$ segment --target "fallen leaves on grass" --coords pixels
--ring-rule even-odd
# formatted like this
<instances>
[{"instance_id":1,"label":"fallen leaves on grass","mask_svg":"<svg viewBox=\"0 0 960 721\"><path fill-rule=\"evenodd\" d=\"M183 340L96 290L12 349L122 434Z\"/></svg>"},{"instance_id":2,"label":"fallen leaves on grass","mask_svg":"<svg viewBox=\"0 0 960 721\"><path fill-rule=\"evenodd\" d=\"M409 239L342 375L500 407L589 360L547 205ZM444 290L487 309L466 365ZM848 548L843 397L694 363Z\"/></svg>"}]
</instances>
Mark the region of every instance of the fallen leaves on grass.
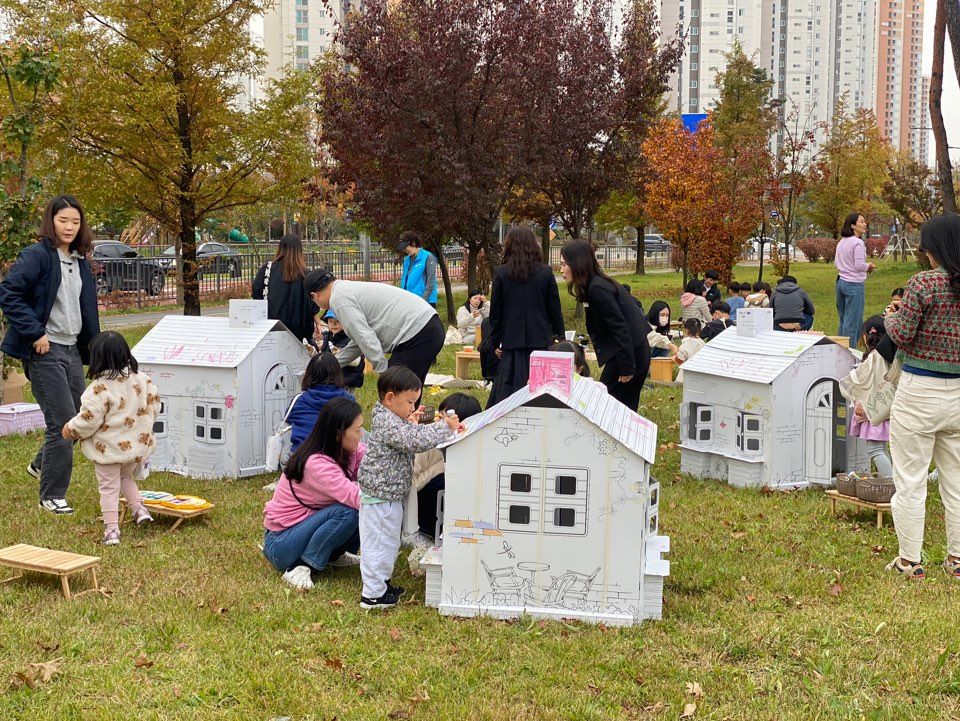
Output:
<instances>
[{"instance_id":1,"label":"fallen leaves on grass","mask_svg":"<svg viewBox=\"0 0 960 721\"><path fill-rule=\"evenodd\" d=\"M871 549L874 554L878 554L882 553L885 549L886 548L882 545L874 545Z\"/></svg>"},{"instance_id":2,"label":"fallen leaves on grass","mask_svg":"<svg viewBox=\"0 0 960 721\"><path fill-rule=\"evenodd\" d=\"M731 534L731 535L733 539L742 539L746 537L748 532L744 531L738 531Z\"/></svg>"},{"instance_id":3,"label":"fallen leaves on grass","mask_svg":"<svg viewBox=\"0 0 960 721\"><path fill-rule=\"evenodd\" d=\"M344 665L341 659L337 658L329 658L324 660L324 665L329 668L336 670L343 670Z\"/></svg>"},{"instance_id":4,"label":"fallen leaves on grass","mask_svg":"<svg viewBox=\"0 0 960 721\"><path fill-rule=\"evenodd\" d=\"M747 602L751 604L755 602L756 601L756 597L750 594L749 593L746 597Z\"/></svg>"},{"instance_id":5,"label":"fallen leaves on grass","mask_svg":"<svg viewBox=\"0 0 960 721\"><path fill-rule=\"evenodd\" d=\"M388 713L388 718L394 721L402 719L410 719L410 713L404 709L397 709Z\"/></svg>"},{"instance_id":6,"label":"fallen leaves on grass","mask_svg":"<svg viewBox=\"0 0 960 721\"><path fill-rule=\"evenodd\" d=\"M389 629L388 633L392 640L396 641L400 639L401 634L398 628L393 627Z\"/></svg>"},{"instance_id":7,"label":"fallen leaves on grass","mask_svg":"<svg viewBox=\"0 0 960 721\"><path fill-rule=\"evenodd\" d=\"M345 605L343 600L339 599L334 599L330 601L331 606L341 607Z\"/></svg>"},{"instance_id":8,"label":"fallen leaves on grass","mask_svg":"<svg viewBox=\"0 0 960 721\"><path fill-rule=\"evenodd\" d=\"M41 641L37 641L37 645L43 650L51 653L59 649L60 645L59 642L51 642L49 643Z\"/></svg>"},{"instance_id":9,"label":"fallen leaves on grass","mask_svg":"<svg viewBox=\"0 0 960 721\"><path fill-rule=\"evenodd\" d=\"M691 718L695 715L697 707L696 703L686 703L683 712L679 718Z\"/></svg>"},{"instance_id":10,"label":"fallen leaves on grass","mask_svg":"<svg viewBox=\"0 0 960 721\"><path fill-rule=\"evenodd\" d=\"M316 622L308 625L305 629L311 632L319 632L325 629L325 625L321 622Z\"/></svg>"},{"instance_id":11,"label":"fallen leaves on grass","mask_svg":"<svg viewBox=\"0 0 960 721\"><path fill-rule=\"evenodd\" d=\"M28 670L24 672L18 671L14 673L10 680L12 685L19 688L25 685L33 690L41 684L49 682L56 676L61 674L62 658L58 658L47 662L33 663L29 664Z\"/></svg>"},{"instance_id":12,"label":"fallen leaves on grass","mask_svg":"<svg viewBox=\"0 0 960 721\"><path fill-rule=\"evenodd\" d=\"M842 590L840 579L841 575L839 571L834 570L834 577L832 582L828 586L827 593L833 597L840 597Z\"/></svg>"},{"instance_id":13,"label":"fallen leaves on grass","mask_svg":"<svg viewBox=\"0 0 960 721\"><path fill-rule=\"evenodd\" d=\"M419 704L431 700L431 698L425 688L420 687L416 690L415 694L408 699L411 703L415 704Z\"/></svg>"},{"instance_id":14,"label":"fallen leaves on grass","mask_svg":"<svg viewBox=\"0 0 960 721\"><path fill-rule=\"evenodd\" d=\"M131 589L128 594L130 597L134 597L137 595L143 584L138 581Z\"/></svg>"},{"instance_id":15,"label":"fallen leaves on grass","mask_svg":"<svg viewBox=\"0 0 960 721\"><path fill-rule=\"evenodd\" d=\"M703 697L704 693L702 688L699 682L693 681L695 682L686 682L686 689L687 693L693 696L698 699Z\"/></svg>"},{"instance_id":16,"label":"fallen leaves on grass","mask_svg":"<svg viewBox=\"0 0 960 721\"><path fill-rule=\"evenodd\" d=\"M148 659L148 657L142 653L133 659L133 664L135 668L149 668L153 666L154 662Z\"/></svg>"},{"instance_id":17,"label":"fallen leaves on grass","mask_svg":"<svg viewBox=\"0 0 960 721\"><path fill-rule=\"evenodd\" d=\"M657 701L656 703L644 706L643 709L644 713L650 715L657 715L661 713L666 709L666 705L661 701Z\"/></svg>"}]
</instances>

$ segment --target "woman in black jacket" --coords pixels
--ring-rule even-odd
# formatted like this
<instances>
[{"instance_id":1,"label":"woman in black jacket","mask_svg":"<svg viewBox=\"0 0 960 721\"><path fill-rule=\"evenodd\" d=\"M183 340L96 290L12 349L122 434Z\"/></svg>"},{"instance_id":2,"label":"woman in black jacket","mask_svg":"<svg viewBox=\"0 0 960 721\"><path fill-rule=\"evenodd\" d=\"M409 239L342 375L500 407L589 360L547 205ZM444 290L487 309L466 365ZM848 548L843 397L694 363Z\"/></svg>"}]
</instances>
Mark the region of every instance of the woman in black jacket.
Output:
<instances>
[{"instance_id":1,"label":"woman in black jacket","mask_svg":"<svg viewBox=\"0 0 960 721\"><path fill-rule=\"evenodd\" d=\"M73 196L63 195L50 200L44 211L37 243L22 250L0 286L0 305L9 327L0 350L21 360L34 395L43 412L45 424L44 443L26 472L39 479L40 507L55 514L68 514L74 512L65 499L72 473L73 443L61 436L64 424L79 412L81 396L86 387L83 366L88 360L88 345L100 329L94 276L87 256L93 250L92 235L81 206Z\"/></svg>"},{"instance_id":2,"label":"woman in black jacket","mask_svg":"<svg viewBox=\"0 0 960 721\"><path fill-rule=\"evenodd\" d=\"M314 331L314 316L319 310L310 298L303 285L303 279L306 272L306 265L301 241L298 236L290 234L281 237L275 257L260 268L252 284L252 298L257 299L266 299L268 303L268 318L280 321L300 339L312 340Z\"/></svg>"},{"instance_id":3,"label":"woman in black jacket","mask_svg":"<svg viewBox=\"0 0 960 721\"><path fill-rule=\"evenodd\" d=\"M491 332L490 337L491 345L500 361L488 402L488 408L526 385L529 379L529 355L536 350L545 350L557 339L564 339L564 323L556 281L551 268L543 263L540 246L531 230L526 227L514 227L509 230L504 241L503 263L494 269L490 309Z\"/></svg>"},{"instance_id":4,"label":"woman in black jacket","mask_svg":"<svg viewBox=\"0 0 960 721\"><path fill-rule=\"evenodd\" d=\"M650 326L633 299L617 282L602 272L591 245L584 241L571 241L561 248L561 271L572 296L584 303L587 330L595 349L598 364L604 367L599 380L606 385L610 394L632 410L638 411L640 393L650 365L650 349L647 337L650 331Z\"/></svg>"}]
</instances>

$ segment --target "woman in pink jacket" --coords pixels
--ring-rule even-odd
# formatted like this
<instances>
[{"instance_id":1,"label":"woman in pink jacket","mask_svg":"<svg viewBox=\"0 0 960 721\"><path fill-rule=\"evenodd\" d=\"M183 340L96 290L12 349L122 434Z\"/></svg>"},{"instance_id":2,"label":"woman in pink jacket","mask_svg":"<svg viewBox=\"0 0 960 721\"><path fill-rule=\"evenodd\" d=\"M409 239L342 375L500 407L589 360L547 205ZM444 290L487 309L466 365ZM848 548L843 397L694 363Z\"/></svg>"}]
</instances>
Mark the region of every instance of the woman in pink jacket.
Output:
<instances>
[{"instance_id":1,"label":"woman in pink jacket","mask_svg":"<svg viewBox=\"0 0 960 721\"><path fill-rule=\"evenodd\" d=\"M360 441L363 421L361 406L348 398L336 398L327 403L319 415L311 433L290 458L264 511L264 555L290 585L305 590L313 587L312 573L328 567L358 565L359 535L358 526L359 488L356 482L357 470L366 448Z\"/></svg>"}]
</instances>

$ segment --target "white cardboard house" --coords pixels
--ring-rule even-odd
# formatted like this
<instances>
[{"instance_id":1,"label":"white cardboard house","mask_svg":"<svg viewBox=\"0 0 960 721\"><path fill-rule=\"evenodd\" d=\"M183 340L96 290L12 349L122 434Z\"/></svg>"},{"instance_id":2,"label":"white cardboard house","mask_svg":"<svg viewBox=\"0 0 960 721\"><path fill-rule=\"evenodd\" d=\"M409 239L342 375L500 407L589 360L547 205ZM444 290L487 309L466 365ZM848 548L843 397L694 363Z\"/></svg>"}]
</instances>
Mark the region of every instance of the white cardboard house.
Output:
<instances>
[{"instance_id":1,"label":"white cardboard house","mask_svg":"<svg viewBox=\"0 0 960 721\"><path fill-rule=\"evenodd\" d=\"M864 442L847 436L848 410L837 383L854 368L858 359L851 351L822 336L762 329L751 335L738 332L740 317L738 312L738 326L723 331L683 365L684 377L680 422L681 471L697 476L720 479L739 487L762 487L788 490L831 485L837 472L868 466Z\"/></svg>"},{"instance_id":2,"label":"white cardboard house","mask_svg":"<svg viewBox=\"0 0 960 721\"><path fill-rule=\"evenodd\" d=\"M244 477L265 472L265 443L299 389L299 380L310 357L300 341L282 323L272 320L238 319L234 312L233 319L214 317L165 316L132 350L142 370L150 376L159 389L162 405L155 424L156 449L150 460L151 469L170 471L199 478Z\"/></svg>"},{"instance_id":3,"label":"white cardboard house","mask_svg":"<svg viewBox=\"0 0 960 721\"><path fill-rule=\"evenodd\" d=\"M469 430L447 446L442 548L432 552L442 554L439 609L443 615L513 617L523 614L547 618L570 618L627 626L662 614L663 578L669 574L669 563L660 556L669 550L669 538L658 535L659 484L649 476L656 449L657 427L610 397L602 385L578 377L567 394L551 384L532 391L527 386L466 423ZM428 568L428 585L437 585Z\"/></svg>"}]
</instances>

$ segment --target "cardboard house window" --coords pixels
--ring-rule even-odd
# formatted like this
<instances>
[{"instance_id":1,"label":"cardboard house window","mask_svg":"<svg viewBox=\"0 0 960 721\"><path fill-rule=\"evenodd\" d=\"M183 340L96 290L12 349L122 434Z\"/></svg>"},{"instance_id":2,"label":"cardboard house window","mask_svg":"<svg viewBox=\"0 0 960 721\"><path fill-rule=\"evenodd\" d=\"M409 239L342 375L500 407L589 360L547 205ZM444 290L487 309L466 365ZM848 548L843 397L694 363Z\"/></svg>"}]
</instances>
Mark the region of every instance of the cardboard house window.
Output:
<instances>
[{"instance_id":1,"label":"cardboard house window","mask_svg":"<svg viewBox=\"0 0 960 721\"><path fill-rule=\"evenodd\" d=\"M761 415L738 412L737 419L737 428L736 441L737 447L742 453L753 455L758 455L762 454L763 447L762 440L762 419Z\"/></svg>"},{"instance_id":2,"label":"cardboard house window","mask_svg":"<svg viewBox=\"0 0 960 721\"><path fill-rule=\"evenodd\" d=\"M584 468L550 467L542 468L520 464L507 463L499 465L498 474L497 528L502 531L567 535L586 535L589 497L589 470Z\"/></svg>"},{"instance_id":3,"label":"cardboard house window","mask_svg":"<svg viewBox=\"0 0 960 721\"><path fill-rule=\"evenodd\" d=\"M510 489L512 492L531 493L531 474L512 473L510 476Z\"/></svg>"},{"instance_id":4,"label":"cardboard house window","mask_svg":"<svg viewBox=\"0 0 960 721\"><path fill-rule=\"evenodd\" d=\"M555 493L559 495L576 495L577 489L577 480L576 476L564 475L558 475L555 479Z\"/></svg>"},{"instance_id":5,"label":"cardboard house window","mask_svg":"<svg viewBox=\"0 0 960 721\"><path fill-rule=\"evenodd\" d=\"M165 437L167 434L167 403L161 400L160 409L154 423L153 428L154 435L157 437Z\"/></svg>"},{"instance_id":6,"label":"cardboard house window","mask_svg":"<svg viewBox=\"0 0 960 721\"><path fill-rule=\"evenodd\" d=\"M553 520L554 526L561 527L574 527L576 522L576 510L572 508L567 508L559 507L554 509L554 518Z\"/></svg>"},{"instance_id":7,"label":"cardboard house window","mask_svg":"<svg viewBox=\"0 0 960 721\"><path fill-rule=\"evenodd\" d=\"M224 444L226 440L225 435L225 405L215 403L196 403L194 407L194 436L195 440L213 444Z\"/></svg>"},{"instance_id":8,"label":"cardboard house window","mask_svg":"<svg viewBox=\"0 0 960 721\"><path fill-rule=\"evenodd\" d=\"M530 521L530 506L511 505L509 508L509 520L511 524L525 525L529 525Z\"/></svg>"},{"instance_id":9,"label":"cardboard house window","mask_svg":"<svg viewBox=\"0 0 960 721\"><path fill-rule=\"evenodd\" d=\"M707 442L711 441L714 431L714 422L715 416L714 407L710 405L698 403L690 403L689 407L690 421L688 425L690 438L694 440Z\"/></svg>"}]
</instances>

